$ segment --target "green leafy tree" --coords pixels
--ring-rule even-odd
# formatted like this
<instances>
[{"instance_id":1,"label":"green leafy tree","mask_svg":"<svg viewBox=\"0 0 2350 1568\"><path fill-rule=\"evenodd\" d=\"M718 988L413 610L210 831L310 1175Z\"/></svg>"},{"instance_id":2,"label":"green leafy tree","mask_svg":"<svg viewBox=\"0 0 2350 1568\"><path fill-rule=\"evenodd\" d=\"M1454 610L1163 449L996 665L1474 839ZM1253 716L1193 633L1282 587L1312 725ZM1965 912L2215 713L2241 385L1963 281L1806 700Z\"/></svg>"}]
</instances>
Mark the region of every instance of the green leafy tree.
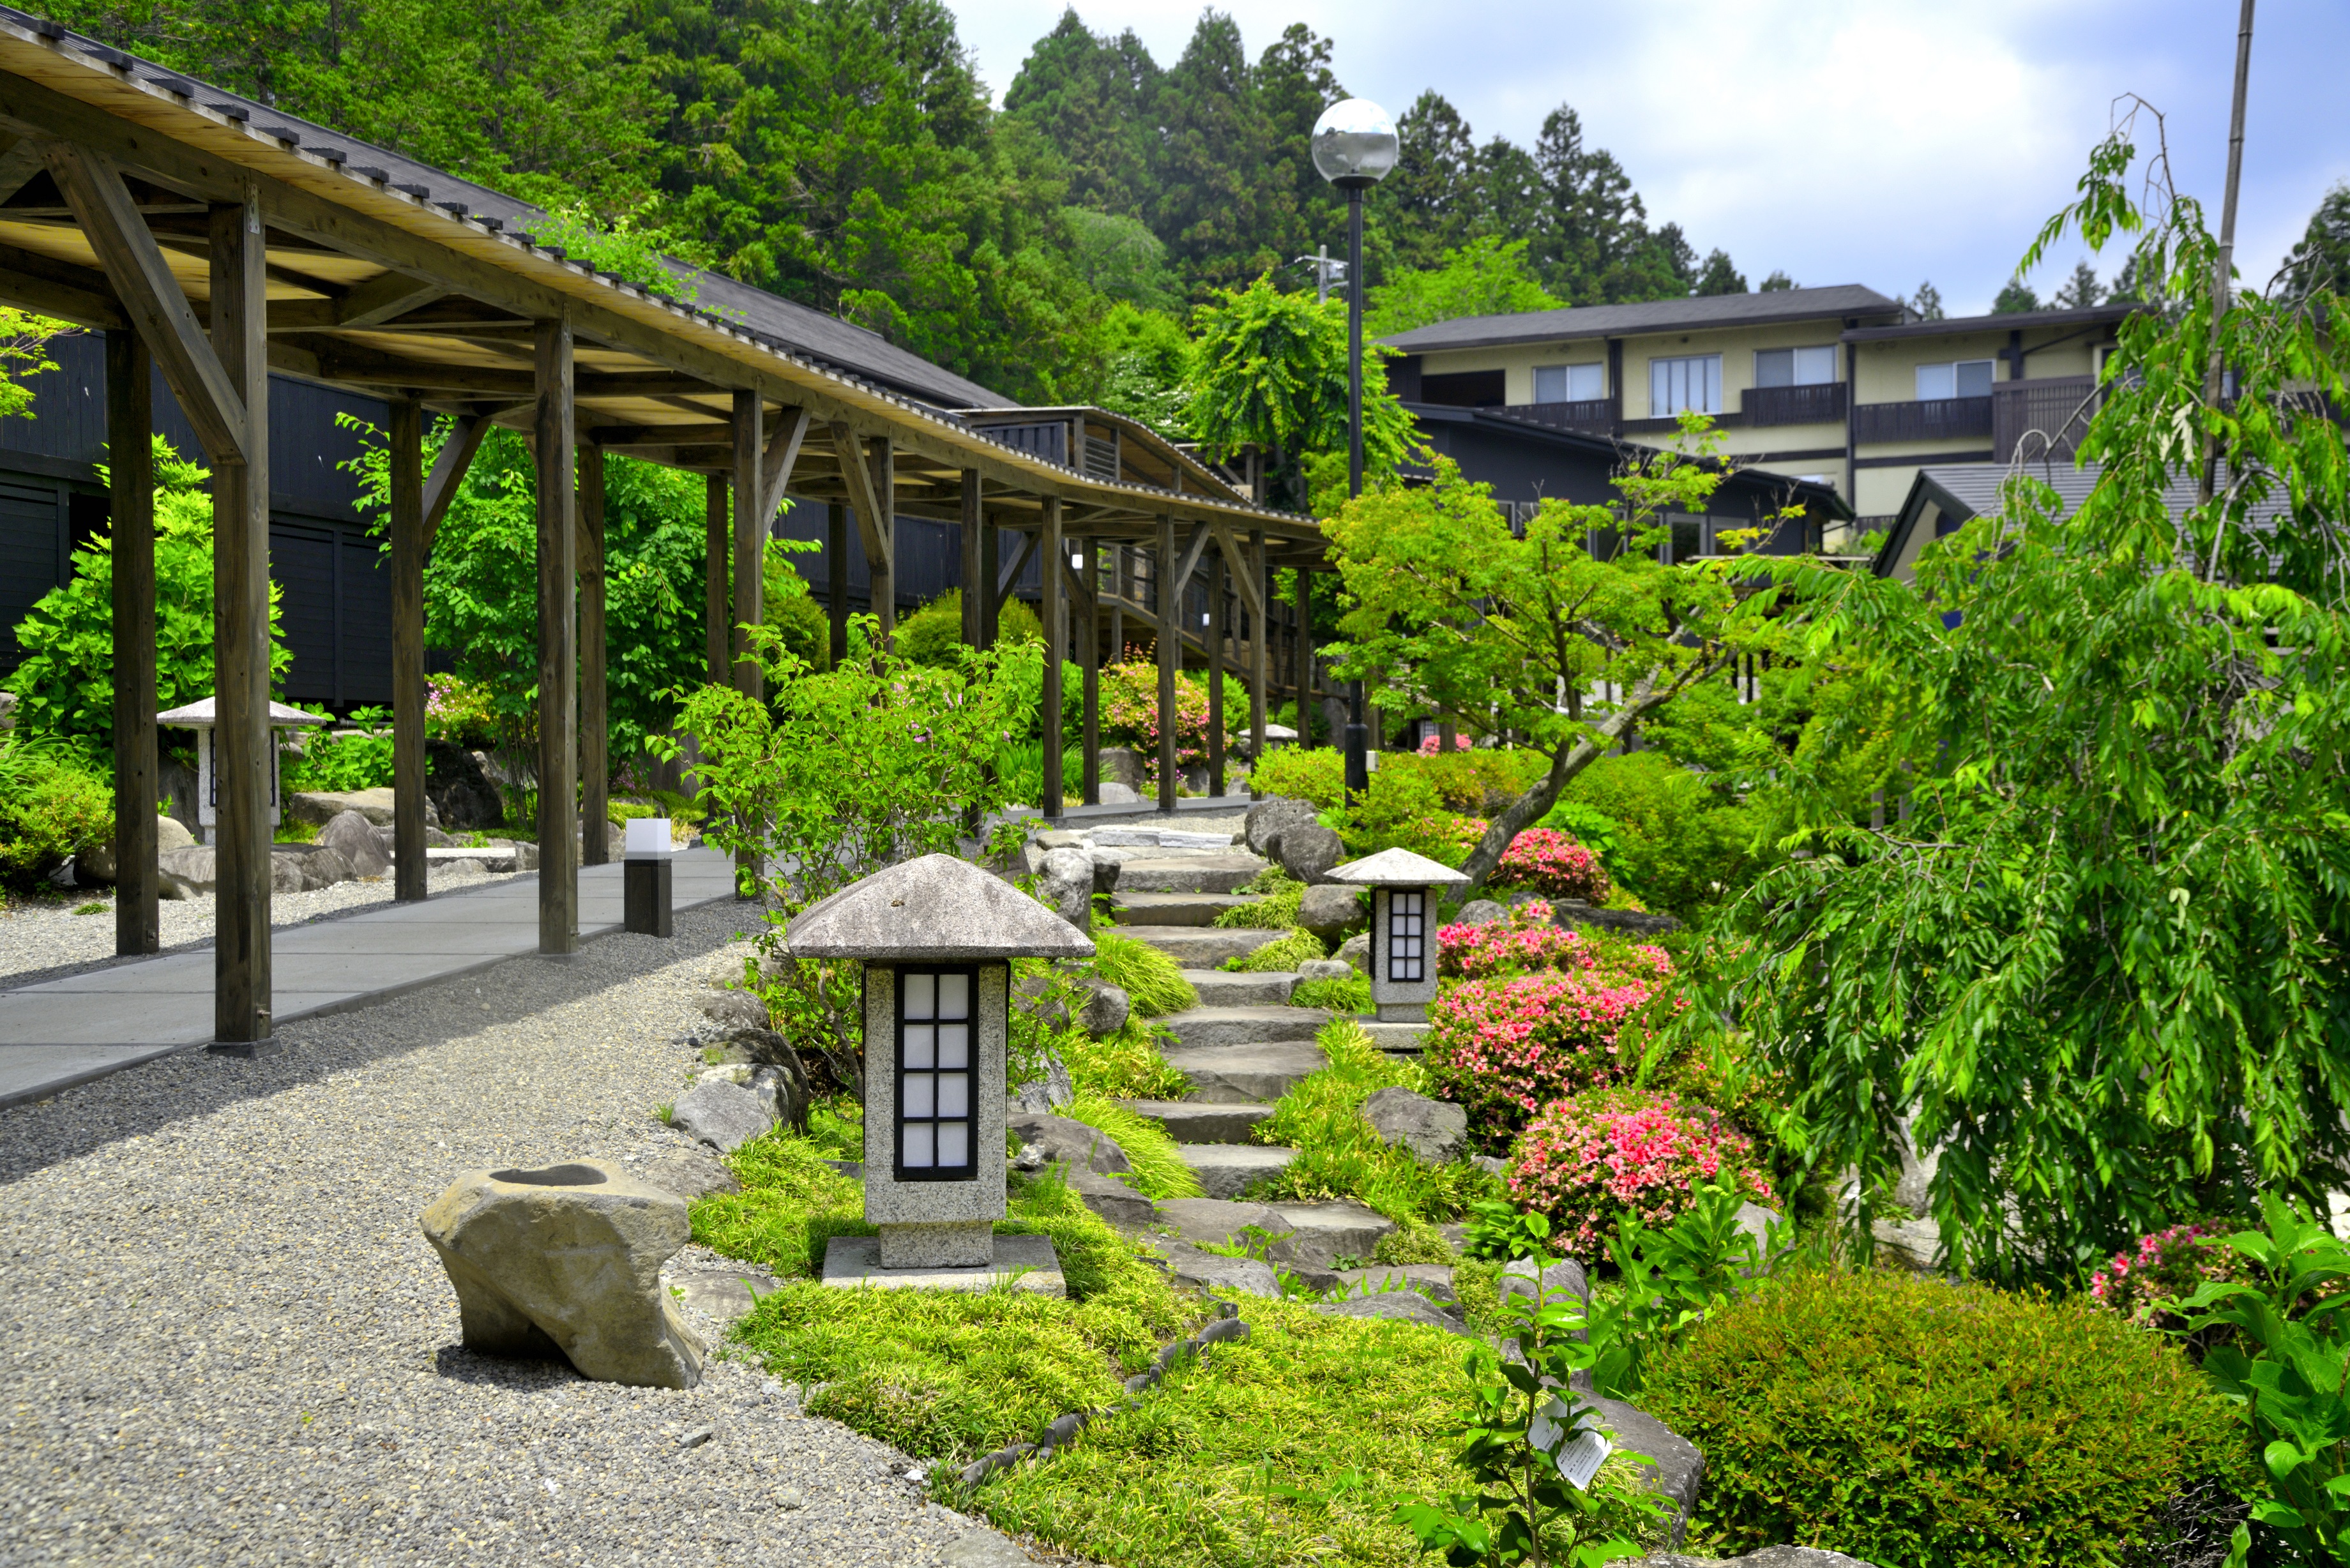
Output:
<instances>
[{"instance_id":1,"label":"green leafy tree","mask_svg":"<svg viewBox=\"0 0 2350 1568\"><path fill-rule=\"evenodd\" d=\"M1195 314L1196 356L1188 424L1211 454L1222 460L1252 444L1272 452L1289 505L1307 504L1309 482L1326 493L1327 473L1308 477L1308 459L1336 457L1338 496L1343 499L1348 434L1348 335L1345 305L1336 297L1317 303L1309 294L1284 294L1263 276L1244 289L1222 291ZM1366 478L1389 472L1403 460L1413 431L1412 419L1387 386L1378 355L1367 348L1364 364L1364 444Z\"/></svg>"},{"instance_id":2,"label":"green leafy tree","mask_svg":"<svg viewBox=\"0 0 2350 1568\"><path fill-rule=\"evenodd\" d=\"M1913 297L1899 301L1919 321L1938 321L1947 318L1939 291L1929 281L1921 281Z\"/></svg>"},{"instance_id":3,"label":"green leafy tree","mask_svg":"<svg viewBox=\"0 0 2350 1568\"><path fill-rule=\"evenodd\" d=\"M110 744L113 715L112 541L110 531L99 533L72 556L72 576L36 602L16 630L26 656L5 685L19 698L18 722L29 732L64 737L97 748ZM168 711L213 695L213 543L210 472L180 459L163 436L153 437L158 711ZM272 691L280 695L293 657L284 644L279 586L270 585L269 632Z\"/></svg>"},{"instance_id":4,"label":"green leafy tree","mask_svg":"<svg viewBox=\"0 0 2350 1568\"><path fill-rule=\"evenodd\" d=\"M1098 295L1131 307L1159 312L1171 311L1180 303L1174 278L1166 263L1166 247L1139 218L1072 206L1063 212L1071 234L1072 265L1078 277Z\"/></svg>"},{"instance_id":5,"label":"green leafy tree","mask_svg":"<svg viewBox=\"0 0 2350 1568\"><path fill-rule=\"evenodd\" d=\"M1097 335L1101 368L1088 395L1097 406L1135 418L1173 440L1192 440L1189 407L1195 354L1191 342L1175 317L1120 302L1105 313Z\"/></svg>"},{"instance_id":6,"label":"green leafy tree","mask_svg":"<svg viewBox=\"0 0 2350 1568\"><path fill-rule=\"evenodd\" d=\"M1374 207L1384 233L1389 237L1398 267L1425 271L1440 268L1466 243L1483 214L1476 142L1470 126L1443 95L1429 88L1398 118L1399 154L1396 168L1379 188Z\"/></svg>"},{"instance_id":7,"label":"green leafy tree","mask_svg":"<svg viewBox=\"0 0 2350 1568\"><path fill-rule=\"evenodd\" d=\"M1437 322L1468 317L1501 315L1558 308L1562 302L1549 295L1534 277L1526 258L1527 240L1503 241L1490 236L1472 240L1461 248L1446 254L1433 268L1396 273L1388 282L1367 291L1365 330L1367 337L1384 337Z\"/></svg>"},{"instance_id":8,"label":"green leafy tree","mask_svg":"<svg viewBox=\"0 0 2350 1568\"><path fill-rule=\"evenodd\" d=\"M1721 475L1711 463L1669 453L1618 480L1621 505L1578 505L1550 498L1517 533L1482 484L1464 480L1451 459L1435 458L1432 484L1369 489L1324 524L1349 603L1338 624L1346 642L1332 648L1343 674L1370 681L1378 705L1399 715L1436 715L1474 733L1509 733L1551 760L1532 786L1498 814L1460 869L1482 887L1516 835L1548 814L1569 782L1687 690L1719 677L1740 654L1783 646L1788 623L1773 619L1769 598L1742 594L1725 572L1659 563L1667 512L1702 513ZM1719 444L1700 415L1683 421L1702 459Z\"/></svg>"},{"instance_id":9,"label":"green leafy tree","mask_svg":"<svg viewBox=\"0 0 2350 1568\"><path fill-rule=\"evenodd\" d=\"M2092 265L2085 259L2077 263L2073 272L2051 298L2050 304L2053 308L2069 309L2094 306L2105 297L2106 291Z\"/></svg>"},{"instance_id":10,"label":"green leafy tree","mask_svg":"<svg viewBox=\"0 0 2350 1568\"><path fill-rule=\"evenodd\" d=\"M2334 296L2307 306L2246 295L2217 314L2212 279L2218 251L2199 203L2159 184L2148 207L2131 199L2136 155L2127 126L2095 151L2077 201L2043 230L2024 267L2073 231L2094 251L2122 234L2171 308L2122 322L2102 405L2080 447L2098 481L2070 511L2045 483L2019 473L1997 505L1922 555L1916 586L1785 561L1760 567L1811 607L1805 657L1849 670L1856 695L1782 772L1791 789L1842 753L1874 747L1909 784L1908 807L1872 827L1834 788L1818 787L1800 814L1786 861L1722 910L1684 1030L1731 1016L1790 1085L1783 1138L1820 1171L1858 1168L1851 1235L1862 1251L1900 1168L1904 1133L1939 1157L1929 1195L1948 1267L1961 1272L2059 1279L2182 1216L2242 1213L2257 1189L2322 1203L2350 1170L2350 814L2345 814L2345 518L2350 466L2327 407L2350 394L2350 307ZM2232 401L2207 400L2204 377L2215 351L2238 377ZM2190 497L2204 437L2218 446L2210 500Z\"/></svg>"},{"instance_id":11,"label":"green leafy tree","mask_svg":"<svg viewBox=\"0 0 2350 1568\"><path fill-rule=\"evenodd\" d=\"M2298 297L2323 292L2350 296L2350 182L2332 187L2313 215L2302 240L2287 256L2282 278L2288 292Z\"/></svg>"},{"instance_id":12,"label":"green leafy tree","mask_svg":"<svg viewBox=\"0 0 2350 1568\"><path fill-rule=\"evenodd\" d=\"M78 334L82 329L68 323L0 306L0 419L11 417L35 418L33 391L22 382L26 379L59 369L49 356L49 348L58 337Z\"/></svg>"},{"instance_id":13,"label":"green leafy tree","mask_svg":"<svg viewBox=\"0 0 2350 1568\"><path fill-rule=\"evenodd\" d=\"M2019 275L2009 280L1995 298L1991 307L1991 314L2014 314L2039 310L2042 306L2037 295Z\"/></svg>"},{"instance_id":14,"label":"green leafy tree","mask_svg":"<svg viewBox=\"0 0 2350 1568\"><path fill-rule=\"evenodd\" d=\"M1541 222L1532 232L1535 267L1548 291L1578 306L1669 297L1689 293L1685 259L1648 229L1645 206L1619 161L1608 151L1587 147L1579 113L1564 103L1545 118L1532 157L1541 182Z\"/></svg>"},{"instance_id":15,"label":"green leafy tree","mask_svg":"<svg viewBox=\"0 0 2350 1568\"><path fill-rule=\"evenodd\" d=\"M1279 209L1295 192L1266 179L1273 154L1274 129L1253 89L1253 76L1237 24L1229 15L1205 11L1180 60L1167 72L1156 98L1159 131L1149 220L1194 286L1232 287L1287 260L1266 243L1265 234L1284 214Z\"/></svg>"},{"instance_id":16,"label":"green leafy tree","mask_svg":"<svg viewBox=\"0 0 2350 1568\"><path fill-rule=\"evenodd\" d=\"M1749 293L1747 279L1736 268L1727 252L1716 247L1706 258L1693 291L1699 297Z\"/></svg>"},{"instance_id":17,"label":"green leafy tree","mask_svg":"<svg viewBox=\"0 0 2350 1568\"><path fill-rule=\"evenodd\" d=\"M1005 114L1035 129L1066 162L1068 200L1100 213L1132 218L1148 210L1152 193L1156 101L1162 72L1131 28L1115 38L1091 34L1073 8L1065 10L1052 32L1036 42L1003 97Z\"/></svg>"},{"instance_id":18,"label":"green leafy tree","mask_svg":"<svg viewBox=\"0 0 2350 1568\"><path fill-rule=\"evenodd\" d=\"M1757 293L1792 290L1799 286L1784 270L1774 270L1757 286Z\"/></svg>"}]
</instances>

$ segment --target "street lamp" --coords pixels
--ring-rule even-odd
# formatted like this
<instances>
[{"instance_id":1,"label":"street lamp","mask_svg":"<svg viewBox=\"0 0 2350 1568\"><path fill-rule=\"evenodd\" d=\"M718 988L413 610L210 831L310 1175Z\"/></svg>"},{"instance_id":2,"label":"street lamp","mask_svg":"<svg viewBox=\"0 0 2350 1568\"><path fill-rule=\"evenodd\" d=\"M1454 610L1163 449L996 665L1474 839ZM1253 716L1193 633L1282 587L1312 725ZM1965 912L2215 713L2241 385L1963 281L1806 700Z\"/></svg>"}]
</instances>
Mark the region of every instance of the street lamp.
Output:
<instances>
[{"instance_id":1,"label":"street lamp","mask_svg":"<svg viewBox=\"0 0 2350 1568\"><path fill-rule=\"evenodd\" d=\"M1362 341L1363 290L1362 243L1364 192L1391 172L1399 157L1399 140L1392 120L1385 109L1367 99L1349 99L1329 107L1315 123L1310 144L1317 172L1347 194L1349 224L1347 276L1349 329L1349 497L1360 494L1363 467L1362 400ZM1362 684L1359 679L1350 682L1344 752L1346 789L1350 800L1368 789L1367 740ZM1299 715L1301 734L1306 732L1302 696Z\"/></svg>"}]
</instances>

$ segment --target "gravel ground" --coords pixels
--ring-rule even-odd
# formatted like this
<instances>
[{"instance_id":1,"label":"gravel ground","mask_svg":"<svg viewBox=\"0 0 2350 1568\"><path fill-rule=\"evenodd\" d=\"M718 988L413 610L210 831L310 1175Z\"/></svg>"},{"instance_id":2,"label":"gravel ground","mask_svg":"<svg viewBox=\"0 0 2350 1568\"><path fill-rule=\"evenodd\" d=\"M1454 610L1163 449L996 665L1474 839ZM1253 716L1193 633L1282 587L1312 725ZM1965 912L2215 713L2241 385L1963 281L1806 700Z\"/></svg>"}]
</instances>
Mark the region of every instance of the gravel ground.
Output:
<instances>
[{"instance_id":1,"label":"gravel ground","mask_svg":"<svg viewBox=\"0 0 2350 1568\"><path fill-rule=\"evenodd\" d=\"M0 984L23 984L135 961L116 958L114 896L103 889L78 889L54 900L19 901L0 905ZM272 903L272 927L284 929L392 902L394 881L386 877L348 880L307 893L275 895ZM185 900L162 899L159 904L161 949L165 952L210 945L214 936L215 903L208 898ZM434 872L429 877L432 890L454 890L510 879L515 873ZM102 903L103 909L85 916L71 912L91 902Z\"/></svg>"},{"instance_id":2,"label":"gravel ground","mask_svg":"<svg viewBox=\"0 0 2350 1568\"><path fill-rule=\"evenodd\" d=\"M673 940L616 934L564 961L530 959L280 1030L286 1051L253 1062L178 1055L0 1115L0 1312L7 1368L0 1421L0 1563L388 1563L997 1564L1028 1560L990 1531L925 1500L904 1455L799 1412L795 1395L748 1363L713 1359L693 1391L633 1389L580 1380L565 1364L495 1361L462 1349L455 1300L416 1217L462 1169L591 1158L658 1161L684 1143L650 1116L679 1089L711 980L741 971L725 945L757 916L732 903L679 913ZM681 1450L681 1439L706 1427L714 1438Z\"/></svg>"}]
</instances>

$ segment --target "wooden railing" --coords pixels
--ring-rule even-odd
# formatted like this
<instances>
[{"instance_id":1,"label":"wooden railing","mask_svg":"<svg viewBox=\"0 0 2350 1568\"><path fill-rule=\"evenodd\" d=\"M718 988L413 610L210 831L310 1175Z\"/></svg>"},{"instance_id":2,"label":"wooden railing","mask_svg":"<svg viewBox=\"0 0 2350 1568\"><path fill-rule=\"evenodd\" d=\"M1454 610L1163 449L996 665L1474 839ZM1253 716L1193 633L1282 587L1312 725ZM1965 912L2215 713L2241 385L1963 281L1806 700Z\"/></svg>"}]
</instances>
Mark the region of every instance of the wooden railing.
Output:
<instances>
[{"instance_id":1,"label":"wooden railing","mask_svg":"<svg viewBox=\"0 0 2350 1568\"><path fill-rule=\"evenodd\" d=\"M1502 410L1510 416L1547 427L1604 436L1617 433L1621 421L1619 404L1613 398L1560 402L1542 402L1510 406Z\"/></svg>"},{"instance_id":2,"label":"wooden railing","mask_svg":"<svg viewBox=\"0 0 2350 1568\"><path fill-rule=\"evenodd\" d=\"M1748 424L1757 427L1843 422L1846 416L1846 384L1840 381L1795 386L1745 389L1742 393L1742 410Z\"/></svg>"},{"instance_id":3,"label":"wooden railing","mask_svg":"<svg viewBox=\"0 0 2350 1568\"><path fill-rule=\"evenodd\" d=\"M1991 395L1994 462L2012 462L2020 448L2025 460L2070 459L2097 407L2097 380L2091 375L1997 383Z\"/></svg>"},{"instance_id":4,"label":"wooden railing","mask_svg":"<svg viewBox=\"0 0 2350 1568\"><path fill-rule=\"evenodd\" d=\"M1927 400L1861 405L1856 410L1856 433L1858 443L1906 442L1969 438L1981 440L1993 434L1993 400L1990 397Z\"/></svg>"}]
</instances>

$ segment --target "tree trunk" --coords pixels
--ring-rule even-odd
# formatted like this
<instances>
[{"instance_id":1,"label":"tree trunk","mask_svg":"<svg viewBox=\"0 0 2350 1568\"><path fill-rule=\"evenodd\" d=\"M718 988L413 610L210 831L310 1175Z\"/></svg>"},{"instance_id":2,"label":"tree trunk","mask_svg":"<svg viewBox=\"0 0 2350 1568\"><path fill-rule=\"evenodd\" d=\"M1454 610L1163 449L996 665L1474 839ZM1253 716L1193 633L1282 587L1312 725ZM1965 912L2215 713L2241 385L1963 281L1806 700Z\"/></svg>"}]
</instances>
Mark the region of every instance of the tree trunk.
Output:
<instances>
[{"instance_id":1,"label":"tree trunk","mask_svg":"<svg viewBox=\"0 0 2350 1568\"><path fill-rule=\"evenodd\" d=\"M1648 714L1662 707L1680 686L1657 691L1651 679L1644 678L1623 706L1596 727L1597 738L1584 738L1555 754L1546 776L1497 815L1461 868L1469 879L1463 897L1481 891L1516 836L1549 812L1566 784L1617 744L1621 736Z\"/></svg>"}]
</instances>

